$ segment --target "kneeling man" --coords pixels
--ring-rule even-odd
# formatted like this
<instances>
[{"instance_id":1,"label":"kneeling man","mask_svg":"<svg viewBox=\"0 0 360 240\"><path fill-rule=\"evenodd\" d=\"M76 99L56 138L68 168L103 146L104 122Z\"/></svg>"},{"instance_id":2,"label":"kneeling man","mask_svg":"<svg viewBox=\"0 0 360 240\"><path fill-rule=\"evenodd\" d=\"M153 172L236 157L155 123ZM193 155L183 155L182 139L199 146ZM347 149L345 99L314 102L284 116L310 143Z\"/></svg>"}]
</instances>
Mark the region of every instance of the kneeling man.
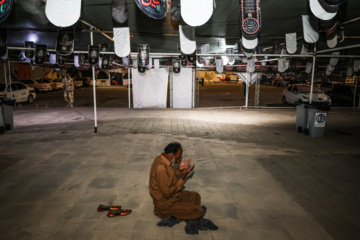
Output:
<instances>
[{"instance_id":1,"label":"kneeling man","mask_svg":"<svg viewBox=\"0 0 360 240\"><path fill-rule=\"evenodd\" d=\"M169 144L165 147L164 152L155 159L152 165L150 173L150 181L149 186L154 205L154 213L163 219L157 224L160 226L171 226L179 222L177 220L185 220L187 223L185 229L186 233L191 234L197 234L199 229L204 230L210 229L215 230L218 228L209 220L201 218L205 215L206 210L205 206L201 206L201 198L199 194L193 191L184 190L185 179L195 166L189 167L191 163L191 159L185 161L182 157L182 148L180 143L175 142ZM179 167L175 170L173 166L174 164L180 162Z\"/></svg>"}]
</instances>

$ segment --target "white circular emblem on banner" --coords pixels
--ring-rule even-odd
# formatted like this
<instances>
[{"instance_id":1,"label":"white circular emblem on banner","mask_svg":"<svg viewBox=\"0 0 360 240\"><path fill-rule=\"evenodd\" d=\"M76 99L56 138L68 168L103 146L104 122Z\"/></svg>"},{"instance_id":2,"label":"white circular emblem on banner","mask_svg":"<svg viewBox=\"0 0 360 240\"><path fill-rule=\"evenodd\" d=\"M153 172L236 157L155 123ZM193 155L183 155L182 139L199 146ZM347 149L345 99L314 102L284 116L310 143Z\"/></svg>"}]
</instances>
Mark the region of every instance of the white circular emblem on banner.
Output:
<instances>
[{"instance_id":1,"label":"white circular emblem on banner","mask_svg":"<svg viewBox=\"0 0 360 240\"><path fill-rule=\"evenodd\" d=\"M337 39L338 37L336 33L335 35L332 39L328 39L327 42L328 47L331 48L335 48L338 42Z\"/></svg>"},{"instance_id":2,"label":"white circular emblem on banner","mask_svg":"<svg viewBox=\"0 0 360 240\"><path fill-rule=\"evenodd\" d=\"M118 56L123 58L128 56L129 55L131 50L130 47L130 31L128 27L124 27L122 28L113 28L114 38L114 44L115 54Z\"/></svg>"},{"instance_id":3,"label":"white circular emblem on banner","mask_svg":"<svg viewBox=\"0 0 360 240\"><path fill-rule=\"evenodd\" d=\"M297 37L296 32L294 33L290 33L286 34L286 49L289 54L294 54L297 50Z\"/></svg>"},{"instance_id":4,"label":"white circular emblem on banner","mask_svg":"<svg viewBox=\"0 0 360 240\"><path fill-rule=\"evenodd\" d=\"M347 71L347 76L350 77L351 77L353 73L352 68L351 66L348 66Z\"/></svg>"},{"instance_id":5,"label":"white circular emblem on banner","mask_svg":"<svg viewBox=\"0 0 360 240\"><path fill-rule=\"evenodd\" d=\"M216 59L216 71L220 73L224 72L223 71L223 60L221 59Z\"/></svg>"},{"instance_id":6,"label":"white circular emblem on banner","mask_svg":"<svg viewBox=\"0 0 360 240\"><path fill-rule=\"evenodd\" d=\"M319 39L319 33L314 29L310 23L310 19L309 15L302 15L303 28L304 40L308 43L314 43L318 41Z\"/></svg>"},{"instance_id":7,"label":"white circular emblem on banner","mask_svg":"<svg viewBox=\"0 0 360 240\"><path fill-rule=\"evenodd\" d=\"M243 46L247 49L255 49L257 47L258 43L258 38L252 39L254 40L249 40L243 37L242 38L242 42Z\"/></svg>"},{"instance_id":8,"label":"white circular emblem on banner","mask_svg":"<svg viewBox=\"0 0 360 240\"><path fill-rule=\"evenodd\" d=\"M45 13L49 21L56 26L61 27L68 27L75 24L78 20L80 18L81 8L81 0L47 0L45 9Z\"/></svg>"},{"instance_id":9,"label":"white circular emblem on banner","mask_svg":"<svg viewBox=\"0 0 360 240\"><path fill-rule=\"evenodd\" d=\"M185 25L179 25L179 29L180 45L181 52L185 54L190 54L194 53L196 49L195 32L195 28Z\"/></svg>"},{"instance_id":10,"label":"white circular emblem on banner","mask_svg":"<svg viewBox=\"0 0 360 240\"><path fill-rule=\"evenodd\" d=\"M194 27L203 25L204 24L210 19L213 13L213 0L181 0L181 5L180 3L181 11L181 15L184 21L189 25Z\"/></svg>"},{"instance_id":11,"label":"white circular emblem on banner","mask_svg":"<svg viewBox=\"0 0 360 240\"><path fill-rule=\"evenodd\" d=\"M333 18L337 13L338 12L332 13L330 13L325 10L321 5L318 0L310 0L310 8L313 14L318 18L322 20L329 20Z\"/></svg>"}]
</instances>

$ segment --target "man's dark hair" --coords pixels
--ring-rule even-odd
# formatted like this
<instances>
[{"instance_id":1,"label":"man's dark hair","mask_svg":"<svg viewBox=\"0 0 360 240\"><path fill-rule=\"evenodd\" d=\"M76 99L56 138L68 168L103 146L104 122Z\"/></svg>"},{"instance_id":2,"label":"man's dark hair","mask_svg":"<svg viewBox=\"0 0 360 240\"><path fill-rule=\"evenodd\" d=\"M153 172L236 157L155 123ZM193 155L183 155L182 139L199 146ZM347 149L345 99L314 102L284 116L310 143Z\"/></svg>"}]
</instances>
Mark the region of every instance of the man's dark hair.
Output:
<instances>
[{"instance_id":1,"label":"man's dark hair","mask_svg":"<svg viewBox=\"0 0 360 240\"><path fill-rule=\"evenodd\" d=\"M165 154L170 153L176 154L179 149L183 150L182 149L181 144L177 142L173 142L169 144L165 147L164 152Z\"/></svg>"}]
</instances>

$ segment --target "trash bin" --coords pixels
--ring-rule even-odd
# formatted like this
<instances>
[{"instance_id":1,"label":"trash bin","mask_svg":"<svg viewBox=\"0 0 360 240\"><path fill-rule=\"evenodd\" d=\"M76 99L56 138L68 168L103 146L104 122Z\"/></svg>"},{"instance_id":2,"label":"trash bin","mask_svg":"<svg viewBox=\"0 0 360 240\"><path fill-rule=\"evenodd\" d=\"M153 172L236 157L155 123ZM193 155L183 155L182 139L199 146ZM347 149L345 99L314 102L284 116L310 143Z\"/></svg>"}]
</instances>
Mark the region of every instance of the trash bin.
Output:
<instances>
[{"instance_id":1,"label":"trash bin","mask_svg":"<svg viewBox=\"0 0 360 240\"><path fill-rule=\"evenodd\" d=\"M308 116L308 110L305 104L298 104L296 107L296 130L300 133L301 133L307 128Z\"/></svg>"},{"instance_id":2,"label":"trash bin","mask_svg":"<svg viewBox=\"0 0 360 240\"><path fill-rule=\"evenodd\" d=\"M330 110L330 106L327 104L322 104L317 103L306 106L308 107L308 120L307 127L311 137L314 138L318 138L323 137L324 132L326 123L327 115L328 111Z\"/></svg>"},{"instance_id":3,"label":"trash bin","mask_svg":"<svg viewBox=\"0 0 360 240\"><path fill-rule=\"evenodd\" d=\"M5 124L3 119L2 108L2 104L0 100L0 134L4 133L5 129Z\"/></svg>"},{"instance_id":4,"label":"trash bin","mask_svg":"<svg viewBox=\"0 0 360 240\"><path fill-rule=\"evenodd\" d=\"M0 101L2 113L2 119L4 123L5 130L9 131L10 130L14 129L13 112L13 107L15 103L15 99L2 98Z\"/></svg>"}]
</instances>

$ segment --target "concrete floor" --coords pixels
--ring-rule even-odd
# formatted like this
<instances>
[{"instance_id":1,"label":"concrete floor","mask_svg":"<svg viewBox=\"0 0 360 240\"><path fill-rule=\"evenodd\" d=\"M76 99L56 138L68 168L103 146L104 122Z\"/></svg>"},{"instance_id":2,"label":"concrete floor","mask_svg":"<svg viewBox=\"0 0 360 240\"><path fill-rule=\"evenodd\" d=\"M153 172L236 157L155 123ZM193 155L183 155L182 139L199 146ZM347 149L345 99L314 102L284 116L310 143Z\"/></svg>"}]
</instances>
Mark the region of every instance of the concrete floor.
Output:
<instances>
[{"instance_id":1,"label":"concrete floor","mask_svg":"<svg viewBox=\"0 0 360 240\"><path fill-rule=\"evenodd\" d=\"M285 240L360 239L360 207L358 203L360 198L359 156L360 110L331 110L328 115L324 137L315 139L295 131L295 109L247 110L242 109L214 110L195 109L191 110L156 110L98 108L98 133L94 133L93 108L51 108L27 109L23 108L14 110L15 129L0 135L0 221L1 239L162 239L264 239ZM204 231L194 236L185 235L183 222L171 228L155 226L159 219L152 214L153 206L148 191L148 175L152 161L170 141L179 141L183 144L185 158L192 158L196 166L194 175L186 184L186 189L198 191L202 197L202 202L208 209L206 217L212 220L220 228L216 231ZM134 212L126 217L107 218L106 213L100 213L95 210L100 203L120 205Z\"/></svg>"}]
</instances>

